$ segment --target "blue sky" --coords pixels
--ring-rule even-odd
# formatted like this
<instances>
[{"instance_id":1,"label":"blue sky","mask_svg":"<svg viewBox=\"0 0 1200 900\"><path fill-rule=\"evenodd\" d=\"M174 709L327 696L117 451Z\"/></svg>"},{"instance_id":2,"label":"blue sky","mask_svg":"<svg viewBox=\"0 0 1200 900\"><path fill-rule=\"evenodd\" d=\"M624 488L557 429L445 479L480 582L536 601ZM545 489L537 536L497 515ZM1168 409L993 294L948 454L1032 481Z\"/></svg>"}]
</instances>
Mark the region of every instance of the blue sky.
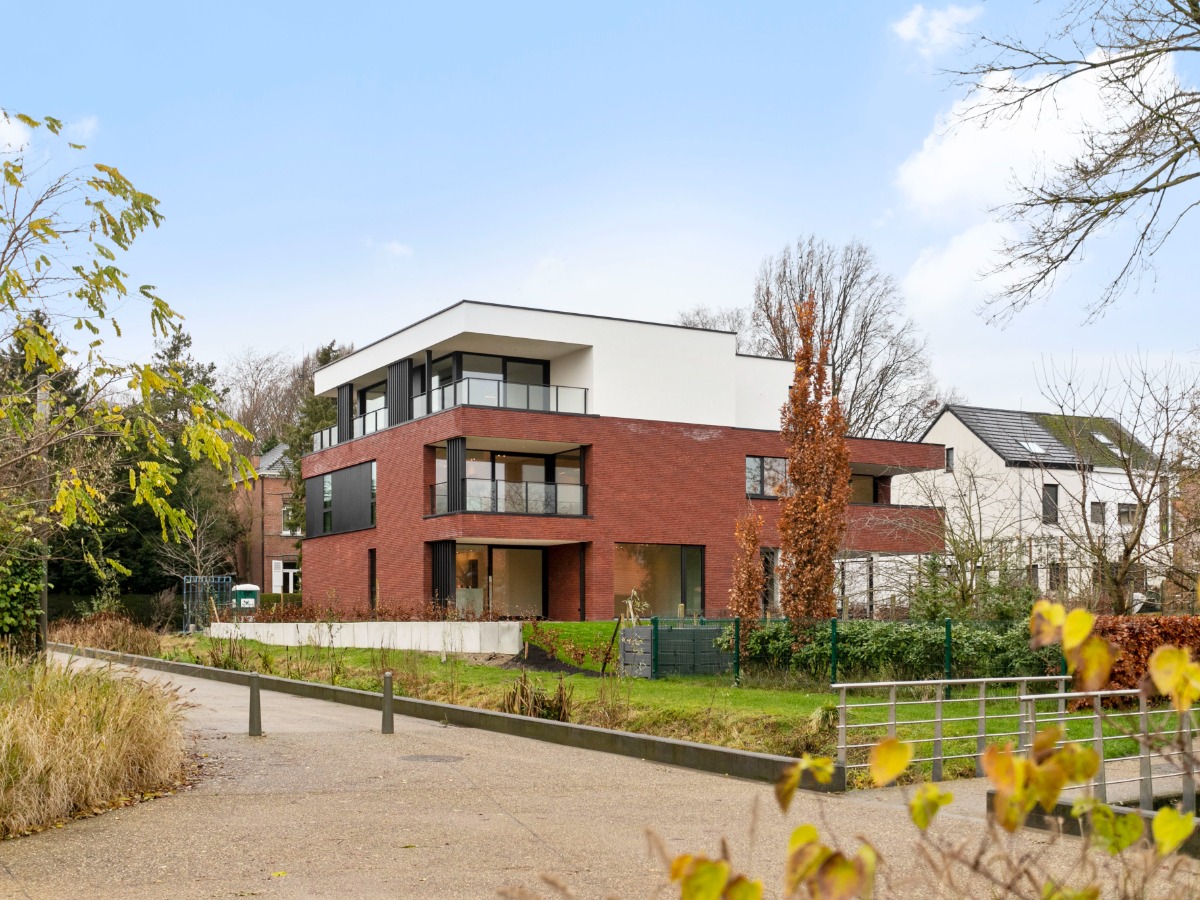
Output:
<instances>
[{"instance_id":1,"label":"blue sky","mask_svg":"<svg viewBox=\"0 0 1200 900\"><path fill-rule=\"evenodd\" d=\"M62 117L87 136L90 157L114 164L162 202L167 222L126 261L135 283L151 283L186 316L199 356L220 361L248 346L299 352L334 338L363 343L462 298L671 321L683 307L746 303L760 260L803 232L868 242L904 287L911 314L930 337L936 374L976 404L1038 406L1037 366L1073 354L1090 367L1130 350L1191 360L1195 341L1181 324L1191 295L1182 239L1160 257L1158 279L1094 325L1082 327L1082 307L1101 283L1088 262L1044 306L1027 310L1005 329L987 325L975 312L986 287L975 280L998 234L985 209L1004 197L1013 167L1063 138L1027 122L1003 135L946 135L940 123L962 95L937 69L963 62L954 33L965 28L1027 27L1042 12L1033 3L881 3L351 4L336 9L315 4L58 4L51 15L33 3L7 12L8 33L26 37L6 47L5 108ZM131 355L146 342L138 308L123 313Z\"/></svg>"}]
</instances>

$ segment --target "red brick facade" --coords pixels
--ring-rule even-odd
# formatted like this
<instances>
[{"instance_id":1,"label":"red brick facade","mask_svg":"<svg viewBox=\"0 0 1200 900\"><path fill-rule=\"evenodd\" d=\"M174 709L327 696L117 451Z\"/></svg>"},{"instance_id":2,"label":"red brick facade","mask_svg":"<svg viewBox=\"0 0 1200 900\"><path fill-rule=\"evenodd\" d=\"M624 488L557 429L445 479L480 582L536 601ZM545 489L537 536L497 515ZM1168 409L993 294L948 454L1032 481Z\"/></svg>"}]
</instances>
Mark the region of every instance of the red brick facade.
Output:
<instances>
[{"instance_id":1,"label":"red brick facade","mask_svg":"<svg viewBox=\"0 0 1200 900\"><path fill-rule=\"evenodd\" d=\"M306 478L370 460L377 461L376 528L304 539L304 590L305 602L333 602L344 607L366 607L368 596L368 549L376 549L380 603L418 603L432 595L430 542L449 539L520 543L523 539L564 542L547 549L549 617L568 620L580 618L580 545L583 549L586 619L606 619L614 615L613 570L615 542L704 545L705 549L705 611L712 616L726 607L732 562L734 521L746 510L745 459L747 455L782 456L786 453L777 432L615 418L458 407L305 456L302 469ZM557 442L584 446L587 517L573 518L476 513L429 516L434 467L430 444L459 436ZM937 510L876 505L852 507L845 545L847 550L918 553L940 548ZM943 448L938 445L850 439L851 460L855 465L931 468L943 466ZM763 546L778 546L776 500L752 501L765 517Z\"/></svg>"},{"instance_id":2,"label":"red brick facade","mask_svg":"<svg viewBox=\"0 0 1200 900\"><path fill-rule=\"evenodd\" d=\"M248 490L239 485L235 495L240 516L246 528L245 535L238 548L237 559L237 576L240 581L258 585L263 592L273 592L272 563L277 560L294 561L299 560L298 535L283 535L283 508L293 495L290 480L276 475L266 474L259 477Z\"/></svg>"}]
</instances>

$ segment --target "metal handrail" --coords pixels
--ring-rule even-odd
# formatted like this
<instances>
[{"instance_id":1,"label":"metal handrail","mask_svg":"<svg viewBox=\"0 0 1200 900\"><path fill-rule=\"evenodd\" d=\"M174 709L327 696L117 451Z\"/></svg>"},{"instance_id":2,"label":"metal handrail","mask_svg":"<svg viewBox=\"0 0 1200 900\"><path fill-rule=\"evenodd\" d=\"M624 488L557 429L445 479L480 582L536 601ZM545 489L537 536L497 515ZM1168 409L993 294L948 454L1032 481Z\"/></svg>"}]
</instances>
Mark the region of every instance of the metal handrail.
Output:
<instances>
[{"instance_id":1,"label":"metal handrail","mask_svg":"<svg viewBox=\"0 0 1200 900\"><path fill-rule=\"evenodd\" d=\"M464 510L449 510L448 483L444 481L430 485L430 512L435 515L453 512L489 512L493 513L556 516L581 516L587 513L587 486L582 484L547 482L518 482L495 479L463 478L463 495L466 502ZM468 486L473 483L486 487L486 493L469 494ZM508 490L510 486L518 489L516 496ZM572 489L577 490L577 497L571 497ZM534 494L541 493L540 497L535 496L531 499L531 489Z\"/></svg>"},{"instance_id":2,"label":"metal handrail","mask_svg":"<svg viewBox=\"0 0 1200 900\"><path fill-rule=\"evenodd\" d=\"M389 421L388 409L386 406L365 413L352 419L352 433L355 438L371 434L388 427Z\"/></svg>"}]
</instances>

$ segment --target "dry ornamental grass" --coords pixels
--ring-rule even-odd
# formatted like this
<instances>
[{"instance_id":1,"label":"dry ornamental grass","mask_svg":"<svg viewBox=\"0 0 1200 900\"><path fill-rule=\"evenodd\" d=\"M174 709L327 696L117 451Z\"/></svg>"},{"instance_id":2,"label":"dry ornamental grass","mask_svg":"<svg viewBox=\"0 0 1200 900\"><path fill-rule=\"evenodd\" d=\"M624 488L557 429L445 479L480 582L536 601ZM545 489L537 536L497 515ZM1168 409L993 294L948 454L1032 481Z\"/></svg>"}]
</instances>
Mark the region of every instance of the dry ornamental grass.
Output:
<instances>
[{"instance_id":1,"label":"dry ornamental grass","mask_svg":"<svg viewBox=\"0 0 1200 900\"><path fill-rule=\"evenodd\" d=\"M185 748L180 726L181 710L175 693L101 668L68 668L0 656L0 838L39 829L85 811L108 807L134 794L154 792L177 785L184 774Z\"/></svg>"}]
</instances>

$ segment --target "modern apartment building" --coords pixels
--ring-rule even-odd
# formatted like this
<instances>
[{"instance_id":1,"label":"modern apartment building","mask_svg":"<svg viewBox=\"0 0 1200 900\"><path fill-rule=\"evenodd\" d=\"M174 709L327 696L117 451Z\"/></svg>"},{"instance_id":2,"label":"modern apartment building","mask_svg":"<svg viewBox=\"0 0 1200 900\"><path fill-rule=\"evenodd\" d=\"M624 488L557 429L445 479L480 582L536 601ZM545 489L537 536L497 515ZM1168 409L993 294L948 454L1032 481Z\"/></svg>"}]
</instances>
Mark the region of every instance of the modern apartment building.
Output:
<instances>
[{"instance_id":1,"label":"modern apartment building","mask_svg":"<svg viewBox=\"0 0 1200 900\"><path fill-rule=\"evenodd\" d=\"M765 515L764 562L770 569L778 543L776 490L785 469L778 423L793 373L791 362L736 354L733 333L603 317L463 301L339 359L315 373L315 392L337 400L337 425L314 436L313 452L302 461L307 496L303 588L306 601L356 607L439 601L470 612L567 620L609 618L634 591L653 614L719 614L727 607L736 520L751 504ZM843 552L848 556L928 552L938 548L938 510L890 505L892 476L944 466L944 449L939 445L852 439L853 498Z\"/></svg>"}]
</instances>

